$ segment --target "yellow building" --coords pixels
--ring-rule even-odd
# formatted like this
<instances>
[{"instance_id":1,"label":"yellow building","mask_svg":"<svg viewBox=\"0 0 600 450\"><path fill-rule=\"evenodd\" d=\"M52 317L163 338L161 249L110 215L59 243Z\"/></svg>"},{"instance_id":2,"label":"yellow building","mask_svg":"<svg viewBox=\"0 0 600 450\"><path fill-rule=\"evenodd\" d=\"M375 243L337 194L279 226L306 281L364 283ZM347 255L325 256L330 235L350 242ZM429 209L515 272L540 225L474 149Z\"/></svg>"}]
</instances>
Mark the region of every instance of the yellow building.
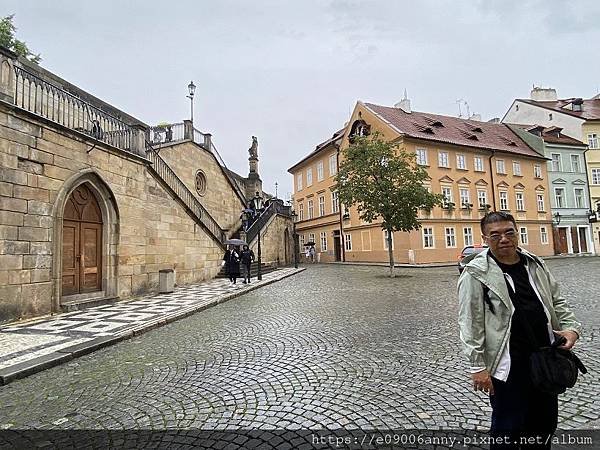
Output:
<instances>
[{"instance_id":1,"label":"yellow building","mask_svg":"<svg viewBox=\"0 0 600 450\"><path fill-rule=\"evenodd\" d=\"M297 229L301 244L314 239L320 261L339 260L369 262L388 262L388 254L386 236L379 223L366 223L360 220L355 206L342 215L338 207L327 209L328 203L335 200L333 175L326 176L319 167L328 168L328 161L349 145L352 136L380 132L386 140L396 142L401 148L415 153L417 162L426 168L430 176L429 189L446 197L445 205L429 212L420 211L422 229L410 233L398 232L393 234L393 251L396 262L416 264L455 261L463 246L482 243L479 222L486 210L502 210L512 213L516 218L523 247L543 256L553 254L553 239L545 158L539 154L506 125L412 111L408 100L404 100L393 108L358 102L347 127L329 140L321 144L308 156L288 170L294 177L294 205L300 217ZM322 197L327 208L321 209Z\"/></svg>"}]
</instances>

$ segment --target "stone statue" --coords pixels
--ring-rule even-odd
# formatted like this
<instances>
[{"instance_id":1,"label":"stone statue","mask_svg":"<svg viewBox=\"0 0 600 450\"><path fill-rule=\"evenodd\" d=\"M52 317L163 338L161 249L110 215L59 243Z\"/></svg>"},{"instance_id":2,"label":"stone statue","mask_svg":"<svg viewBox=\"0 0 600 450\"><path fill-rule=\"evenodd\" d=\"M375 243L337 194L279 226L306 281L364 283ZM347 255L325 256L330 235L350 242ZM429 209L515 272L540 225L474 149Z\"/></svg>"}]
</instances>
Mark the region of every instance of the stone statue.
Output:
<instances>
[{"instance_id":1,"label":"stone statue","mask_svg":"<svg viewBox=\"0 0 600 450\"><path fill-rule=\"evenodd\" d=\"M253 158L258 158L258 142L257 137L253 136L252 137L252 144L248 151L249 151L250 157Z\"/></svg>"}]
</instances>

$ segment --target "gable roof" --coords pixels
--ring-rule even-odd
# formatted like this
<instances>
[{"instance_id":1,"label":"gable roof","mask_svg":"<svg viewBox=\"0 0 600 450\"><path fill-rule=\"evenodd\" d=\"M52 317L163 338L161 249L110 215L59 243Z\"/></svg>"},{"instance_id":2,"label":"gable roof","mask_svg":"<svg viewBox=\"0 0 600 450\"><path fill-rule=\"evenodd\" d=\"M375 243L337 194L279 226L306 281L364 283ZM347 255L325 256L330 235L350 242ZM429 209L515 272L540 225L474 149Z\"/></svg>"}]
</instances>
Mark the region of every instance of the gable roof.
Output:
<instances>
[{"instance_id":1,"label":"gable roof","mask_svg":"<svg viewBox=\"0 0 600 450\"><path fill-rule=\"evenodd\" d=\"M547 143L583 147L587 147L587 145L576 139L563 133L562 128L554 126L550 127L546 127L542 125L537 125L509 124L511 125L525 130L534 135L542 138Z\"/></svg>"},{"instance_id":2,"label":"gable roof","mask_svg":"<svg viewBox=\"0 0 600 450\"><path fill-rule=\"evenodd\" d=\"M369 103L362 104L385 122L389 123L399 132L406 136L419 139L497 151L537 158L542 157L534 150L505 124L474 121L455 117L413 111L408 113L399 108L382 106Z\"/></svg>"},{"instance_id":3,"label":"gable roof","mask_svg":"<svg viewBox=\"0 0 600 450\"><path fill-rule=\"evenodd\" d=\"M537 101L529 99L515 99L518 101L558 112L586 120L600 120L600 98L593 97L595 98L583 100L581 106L582 106L581 111L574 111L570 108L574 100L578 100L577 98L561 99L553 101Z\"/></svg>"},{"instance_id":4,"label":"gable roof","mask_svg":"<svg viewBox=\"0 0 600 450\"><path fill-rule=\"evenodd\" d=\"M323 142L322 142L316 146L315 150L310 153L305 157L287 170L290 174L296 168L304 162L316 155L322 150L332 144L339 146L344 134L346 127L344 127L333 134L330 138Z\"/></svg>"}]
</instances>

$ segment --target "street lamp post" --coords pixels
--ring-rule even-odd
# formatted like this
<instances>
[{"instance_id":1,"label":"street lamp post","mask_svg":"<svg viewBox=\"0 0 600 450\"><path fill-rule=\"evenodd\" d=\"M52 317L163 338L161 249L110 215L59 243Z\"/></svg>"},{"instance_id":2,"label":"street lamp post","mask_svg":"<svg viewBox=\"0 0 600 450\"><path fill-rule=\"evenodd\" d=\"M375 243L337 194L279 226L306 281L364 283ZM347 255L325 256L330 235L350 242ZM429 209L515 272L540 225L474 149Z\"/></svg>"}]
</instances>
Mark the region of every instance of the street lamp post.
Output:
<instances>
[{"instance_id":1,"label":"street lamp post","mask_svg":"<svg viewBox=\"0 0 600 450\"><path fill-rule=\"evenodd\" d=\"M296 224L297 218L298 216L294 210L292 210L291 217L292 215L293 227L293 249L294 267L298 269L298 237L296 231Z\"/></svg>"},{"instance_id":2,"label":"street lamp post","mask_svg":"<svg viewBox=\"0 0 600 450\"><path fill-rule=\"evenodd\" d=\"M261 225L259 222L258 227L258 265L257 278L259 281L262 280L262 274L261 261L262 263L261 254L261 231L260 227ZM256 212L257 216L257 221L262 212L263 204L263 199L260 195L258 191L253 199Z\"/></svg>"},{"instance_id":3,"label":"street lamp post","mask_svg":"<svg viewBox=\"0 0 600 450\"><path fill-rule=\"evenodd\" d=\"M556 226L560 225L561 220L561 216L560 212L556 212L553 216L553 221Z\"/></svg>"},{"instance_id":4,"label":"street lamp post","mask_svg":"<svg viewBox=\"0 0 600 450\"><path fill-rule=\"evenodd\" d=\"M185 96L190 99L191 115L191 121L193 124L193 100L195 92L196 87L193 82L194 81L190 81L190 83L188 86L189 95Z\"/></svg>"}]
</instances>

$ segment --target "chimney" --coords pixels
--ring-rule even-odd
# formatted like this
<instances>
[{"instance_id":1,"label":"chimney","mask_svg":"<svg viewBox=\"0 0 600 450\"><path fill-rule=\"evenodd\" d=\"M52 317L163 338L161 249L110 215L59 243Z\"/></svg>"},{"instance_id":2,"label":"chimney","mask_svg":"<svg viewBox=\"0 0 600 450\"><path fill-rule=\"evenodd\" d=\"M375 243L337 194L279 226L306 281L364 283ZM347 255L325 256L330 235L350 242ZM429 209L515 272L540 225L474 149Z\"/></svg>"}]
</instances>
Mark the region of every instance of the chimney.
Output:
<instances>
[{"instance_id":1,"label":"chimney","mask_svg":"<svg viewBox=\"0 0 600 450\"><path fill-rule=\"evenodd\" d=\"M531 100L538 101L557 101L557 91L553 88L549 88L535 87L535 85L531 91L530 96Z\"/></svg>"},{"instance_id":2,"label":"chimney","mask_svg":"<svg viewBox=\"0 0 600 450\"><path fill-rule=\"evenodd\" d=\"M469 117L470 120L482 122L482 118L481 114L474 114Z\"/></svg>"},{"instance_id":3,"label":"chimney","mask_svg":"<svg viewBox=\"0 0 600 450\"><path fill-rule=\"evenodd\" d=\"M404 94L404 98L399 102L395 104L394 103L394 107L402 110L407 113L411 113L411 108L410 101L407 97L407 92L405 88Z\"/></svg>"}]
</instances>

